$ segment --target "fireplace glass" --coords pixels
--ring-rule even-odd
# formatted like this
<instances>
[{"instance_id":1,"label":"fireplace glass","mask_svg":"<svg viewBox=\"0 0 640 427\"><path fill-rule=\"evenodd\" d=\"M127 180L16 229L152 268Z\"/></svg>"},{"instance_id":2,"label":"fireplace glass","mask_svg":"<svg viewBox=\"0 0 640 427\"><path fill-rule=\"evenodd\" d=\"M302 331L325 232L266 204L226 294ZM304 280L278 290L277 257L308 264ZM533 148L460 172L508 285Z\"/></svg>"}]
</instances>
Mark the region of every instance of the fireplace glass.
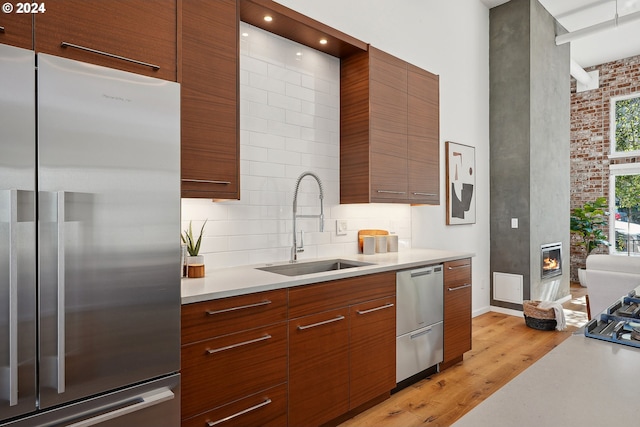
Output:
<instances>
[{"instance_id":1,"label":"fireplace glass","mask_svg":"<svg viewBox=\"0 0 640 427\"><path fill-rule=\"evenodd\" d=\"M557 276L562 274L562 242L557 243L547 244L541 246L541 278L547 278Z\"/></svg>"}]
</instances>

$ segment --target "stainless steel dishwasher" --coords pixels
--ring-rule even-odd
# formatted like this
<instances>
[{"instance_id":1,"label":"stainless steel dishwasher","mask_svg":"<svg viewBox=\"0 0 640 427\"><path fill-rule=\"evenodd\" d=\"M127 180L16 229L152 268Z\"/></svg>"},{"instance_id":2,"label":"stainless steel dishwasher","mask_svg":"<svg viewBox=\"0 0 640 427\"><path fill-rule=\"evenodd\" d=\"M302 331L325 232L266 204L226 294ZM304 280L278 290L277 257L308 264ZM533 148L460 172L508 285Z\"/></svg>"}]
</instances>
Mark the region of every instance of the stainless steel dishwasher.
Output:
<instances>
[{"instance_id":1,"label":"stainless steel dishwasher","mask_svg":"<svg viewBox=\"0 0 640 427\"><path fill-rule=\"evenodd\" d=\"M396 382L398 383L414 375L443 361L443 268L441 264L410 270L397 272L397 318L396 361Z\"/></svg>"}]
</instances>

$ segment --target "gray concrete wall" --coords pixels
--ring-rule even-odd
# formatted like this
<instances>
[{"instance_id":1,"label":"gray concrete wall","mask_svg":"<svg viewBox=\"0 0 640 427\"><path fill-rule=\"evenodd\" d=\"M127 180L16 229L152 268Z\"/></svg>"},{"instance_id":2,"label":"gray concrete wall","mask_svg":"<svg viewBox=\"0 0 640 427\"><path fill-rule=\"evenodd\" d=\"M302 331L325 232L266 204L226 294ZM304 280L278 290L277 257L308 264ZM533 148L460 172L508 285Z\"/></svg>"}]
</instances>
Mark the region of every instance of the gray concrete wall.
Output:
<instances>
[{"instance_id":1,"label":"gray concrete wall","mask_svg":"<svg viewBox=\"0 0 640 427\"><path fill-rule=\"evenodd\" d=\"M544 288L551 284L540 280L540 244L562 241L564 248L564 275L556 284L555 298L559 298L569 293L568 268L569 230L568 226L569 198L569 51L565 46L555 47L555 21L536 0L513 0L490 10L490 132L491 256L490 271L523 275L523 299L538 299ZM491 304L508 308L521 309L520 305L495 300L491 291ZM518 218L518 229L511 228L511 218Z\"/></svg>"}]
</instances>

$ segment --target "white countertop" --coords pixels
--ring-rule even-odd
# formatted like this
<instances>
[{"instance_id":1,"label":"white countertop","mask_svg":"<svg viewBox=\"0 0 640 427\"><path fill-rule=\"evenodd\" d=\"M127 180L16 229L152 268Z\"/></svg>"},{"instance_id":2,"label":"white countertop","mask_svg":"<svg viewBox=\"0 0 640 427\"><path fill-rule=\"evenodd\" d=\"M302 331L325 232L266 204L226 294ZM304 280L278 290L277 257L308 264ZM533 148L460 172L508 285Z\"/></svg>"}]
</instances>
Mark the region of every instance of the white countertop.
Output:
<instances>
[{"instance_id":1,"label":"white countertop","mask_svg":"<svg viewBox=\"0 0 640 427\"><path fill-rule=\"evenodd\" d=\"M369 255L351 255L340 257L323 258L297 261L300 263L325 259L342 259L373 263L372 265L291 277L255 269L269 265L289 264L285 262L252 265L220 269L205 267L205 277L196 279L183 278L181 284L182 304L185 304L276 289L284 288L381 272L411 268L464 258L473 257L475 253L427 249L406 249L398 252Z\"/></svg>"},{"instance_id":2,"label":"white countertop","mask_svg":"<svg viewBox=\"0 0 640 427\"><path fill-rule=\"evenodd\" d=\"M638 425L639 416L633 402L638 393L638 382L640 378L640 349L585 337L581 329L454 423L452 427L509 427L578 426L582 427Z\"/></svg>"}]
</instances>

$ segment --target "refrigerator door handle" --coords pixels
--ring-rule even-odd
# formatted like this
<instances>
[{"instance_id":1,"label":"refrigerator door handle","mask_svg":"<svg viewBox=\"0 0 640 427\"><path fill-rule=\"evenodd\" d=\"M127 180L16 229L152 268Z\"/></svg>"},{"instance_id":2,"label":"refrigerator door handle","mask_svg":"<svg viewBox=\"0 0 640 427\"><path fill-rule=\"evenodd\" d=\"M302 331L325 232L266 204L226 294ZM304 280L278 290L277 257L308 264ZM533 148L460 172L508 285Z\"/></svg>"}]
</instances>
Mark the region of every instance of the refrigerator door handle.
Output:
<instances>
[{"instance_id":1,"label":"refrigerator door handle","mask_svg":"<svg viewBox=\"0 0 640 427\"><path fill-rule=\"evenodd\" d=\"M65 243L64 234L65 212L65 192L60 190L57 194L57 292L57 343L56 366L57 377L56 380L56 387L58 394L65 393Z\"/></svg>"},{"instance_id":2,"label":"refrigerator door handle","mask_svg":"<svg viewBox=\"0 0 640 427\"><path fill-rule=\"evenodd\" d=\"M17 200L17 189L7 190L9 197L8 221L9 225L9 278L8 319L9 323L8 344L9 355L8 377L5 385L6 389L1 395L8 396L9 406L15 406L18 402L18 298L18 278L17 245L17 228L18 223Z\"/></svg>"},{"instance_id":3,"label":"refrigerator door handle","mask_svg":"<svg viewBox=\"0 0 640 427\"><path fill-rule=\"evenodd\" d=\"M139 396L129 401L133 404L124 407L120 407L124 403L120 402L114 405L108 405L104 407L97 408L95 412L102 412L112 407L119 407L118 409L97 415L93 417L71 424L66 427L88 427L114 419L118 418L123 416L164 402L173 399L176 395L169 389L164 387L151 393Z\"/></svg>"}]
</instances>

